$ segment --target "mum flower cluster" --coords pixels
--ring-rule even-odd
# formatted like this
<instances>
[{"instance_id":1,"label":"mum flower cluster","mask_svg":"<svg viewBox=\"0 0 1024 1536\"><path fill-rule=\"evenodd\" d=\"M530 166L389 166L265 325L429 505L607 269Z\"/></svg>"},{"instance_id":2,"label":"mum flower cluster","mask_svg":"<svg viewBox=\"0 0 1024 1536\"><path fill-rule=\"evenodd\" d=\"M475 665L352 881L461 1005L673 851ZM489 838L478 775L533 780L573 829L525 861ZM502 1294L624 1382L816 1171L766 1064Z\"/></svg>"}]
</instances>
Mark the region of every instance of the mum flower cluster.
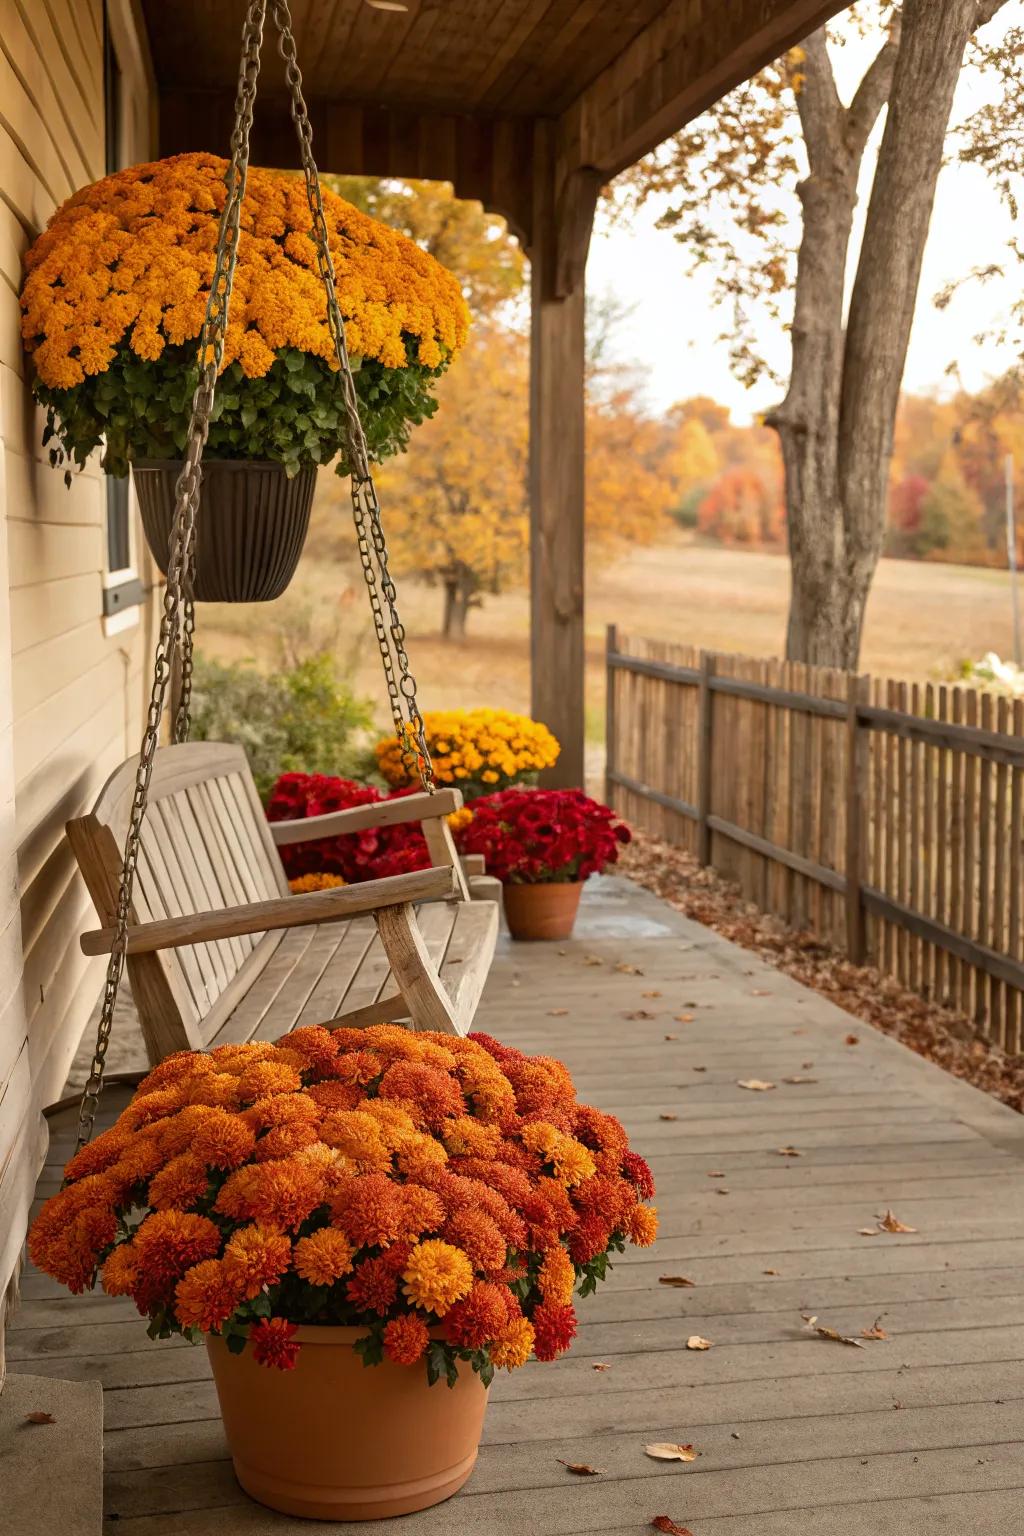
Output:
<instances>
[{"instance_id":1,"label":"mum flower cluster","mask_svg":"<svg viewBox=\"0 0 1024 1536\"><path fill-rule=\"evenodd\" d=\"M431 863L423 833L418 823L407 823L283 846L279 851L293 891L297 893L326 888L327 884L353 883L400 874L429 867ZM290 772L280 776L271 791L266 812L270 821L303 819L402 797L408 790L384 796L375 787L336 776ZM447 817L454 833L462 829L472 817L466 807Z\"/></svg>"},{"instance_id":2,"label":"mum flower cluster","mask_svg":"<svg viewBox=\"0 0 1024 1536\"><path fill-rule=\"evenodd\" d=\"M468 798L520 782L530 782L540 771L556 764L560 750L559 743L546 726L527 717L502 710L481 709L426 712L423 718L425 735L437 783L461 788ZM379 770L390 786L401 787L411 784L409 754L404 753L397 737L393 736L381 740L375 748Z\"/></svg>"},{"instance_id":3,"label":"mum flower cluster","mask_svg":"<svg viewBox=\"0 0 1024 1536\"><path fill-rule=\"evenodd\" d=\"M68 454L87 453L105 432L111 469L122 474L131 456L172 457L179 415L182 442L193 381L188 380L213 275L219 218L225 202L226 160L199 152L127 168L80 190L61 206L26 256L22 330L26 348L33 354L38 393L60 419L59 435ZM248 173L224 358L220 406L211 427L210 452L223 457L287 457L270 419L276 409L297 445L297 463L332 459L341 436L332 375L337 369L302 178L253 168ZM348 348L367 376L356 383L369 418L371 446L378 454L404 445L403 429L434 409L428 386L466 341L468 314L458 281L415 243L364 214L325 188L323 200ZM121 412L131 400L146 404L140 423L124 423Z\"/></svg>"},{"instance_id":4,"label":"mum flower cluster","mask_svg":"<svg viewBox=\"0 0 1024 1536\"><path fill-rule=\"evenodd\" d=\"M366 1362L426 1363L429 1378L454 1380L460 1358L489 1380L495 1368L552 1359L567 1348L577 1330L573 1293L588 1294L605 1275L611 1251L653 1242L656 1230L652 1175L615 1118L578 1102L568 1070L554 1059L522 1054L484 1035L461 1038L386 1025L365 1029L300 1027L274 1044L262 1042L171 1055L148 1075L116 1123L70 1160L64 1188L44 1205L29 1234L33 1262L77 1293L101 1280L107 1294L132 1297L154 1336L220 1334L235 1353L250 1345L256 1361L287 1370L296 1363L298 1324L355 1324L368 1330L356 1346Z\"/></svg>"},{"instance_id":5,"label":"mum flower cluster","mask_svg":"<svg viewBox=\"0 0 1024 1536\"><path fill-rule=\"evenodd\" d=\"M459 836L459 848L464 853L484 855L487 871L505 883L539 883L581 881L617 862L620 845L630 842L631 833L610 808L575 790L522 789L502 792L475 800L473 821Z\"/></svg>"}]
</instances>

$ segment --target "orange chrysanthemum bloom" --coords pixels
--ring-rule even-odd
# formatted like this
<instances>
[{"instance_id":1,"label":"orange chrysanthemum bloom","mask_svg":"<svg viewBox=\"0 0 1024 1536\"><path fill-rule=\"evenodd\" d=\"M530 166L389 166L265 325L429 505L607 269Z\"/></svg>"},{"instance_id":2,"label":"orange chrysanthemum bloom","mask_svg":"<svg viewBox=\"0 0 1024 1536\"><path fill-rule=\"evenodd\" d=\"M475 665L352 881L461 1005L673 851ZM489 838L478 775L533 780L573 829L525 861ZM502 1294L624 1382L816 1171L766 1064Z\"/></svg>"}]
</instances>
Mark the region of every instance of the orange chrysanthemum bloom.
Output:
<instances>
[{"instance_id":1,"label":"orange chrysanthemum bloom","mask_svg":"<svg viewBox=\"0 0 1024 1536\"><path fill-rule=\"evenodd\" d=\"M217 1212L241 1220L255 1220L283 1230L295 1230L322 1201L324 1190L323 1178L314 1168L292 1159L279 1159L255 1165L247 1165L230 1175L221 1190L214 1207Z\"/></svg>"},{"instance_id":2,"label":"orange chrysanthemum bloom","mask_svg":"<svg viewBox=\"0 0 1024 1536\"><path fill-rule=\"evenodd\" d=\"M342 1179L331 1193L330 1202L331 1220L357 1248L367 1246L387 1246L402 1236L403 1216L400 1189L383 1173L375 1172Z\"/></svg>"},{"instance_id":3,"label":"orange chrysanthemum bloom","mask_svg":"<svg viewBox=\"0 0 1024 1536\"><path fill-rule=\"evenodd\" d=\"M542 1298L546 1301L559 1305L567 1305L571 1303L575 1287L576 1277L573 1263L563 1247L557 1246L546 1251L538 1276L538 1284Z\"/></svg>"},{"instance_id":4,"label":"orange chrysanthemum bloom","mask_svg":"<svg viewBox=\"0 0 1024 1536\"><path fill-rule=\"evenodd\" d=\"M294 1268L301 1278L316 1286L330 1286L353 1269L354 1250L342 1232L332 1228L322 1228L299 1240L294 1250Z\"/></svg>"},{"instance_id":5,"label":"orange chrysanthemum bloom","mask_svg":"<svg viewBox=\"0 0 1024 1536\"><path fill-rule=\"evenodd\" d=\"M446 1334L457 1347L475 1349L498 1340L508 1327L507 1289L492 1282L479 1282L473 1285L465 1297L454 1302L448 1310L445 1321Z\"/></svg>"},{"instance_id":6,"label":"orange chrysanthemum bloom","mask_svg":"<svg viewBox=\"0 0 1024 1536\"><path fill-rule=\"evenodd\" d=\"M464 1252L441 1240L429 1239L414 1246L402 1274L404 1295L417 1307L441 1317L445 1316L451 1305L469 1291L473 1282L472 1265Z\"/></svg>"},{"instance_id":7,"label":"orange chrysanthemum bloom","mask_svg":"<svg viewBox=\"0 0 1024 1536\"><path fill-rule=\"evenodd\" d=\"M194 1154L185 1152L173 1158L150 1180L147 1193L148 1202L155 1210L187 1209L195 1203L206 1190L209 1179L206 1163Z\"/></svg>"},{"instance_id":8,"label":"orange chrysanthemum bloom","mask_svg":"<svg viewBox=\"0 0 1024 1536\"><path fill-rule=\"evenodd\" d=\"M282 1233L257 1223L237 1230L228 1241L223 1256L225 1270L238 1288L241 1299L252 1299L265 1287L277 1283L289 1268L292 1260L292 1247L290 1239Z\"/></svg>"},{"instance_id":9,"label":"orange chrysanthemum bloom","mask_svg":"<svg viewBox=\"0 0 1024 1536\"><path fill-rule=\"evenodd\" d=\"M421 1318L412 1314L403 1314L390 1320L383 1330L384 1351L390 1360L399 1365L414 1365L422 1358L428 1346L430 1336L427 1326Z\"/></svg>"},{"instance_id":10,"label":"orange chrysanthemum bloom","mask_svg":"<svg viewBox=\"0 0 1024 1536\"><path fill-rule=\"evenodd\" d=\"M658 1227L657 1209L652 1206L636 1205L631 1213L626 1223L626 1234L631 1242L638 1247L650 1247L656 1239Z\"/></svg>"},{"instance_id":11,"label":"orange chrysanthemum bloom","mask_svg":"<svg viewBox=\"0 0 1024 1536\"><path fill-rule=\"evenodd\" d=\"M505 1265L507 1253L506 1240L492 1218L481 1210L469 1207L455 1212L443 1228L443 1237L464 1251L475 1269L484 1272L499 1270Z\"/></svg>"},{"instance_id":12,"label":"orange chrysanthemum bloom","mask_svg":"<svg viewBox=\"0 0 1024 1536\"><path fill-rule=\"evenodd\" d=\"M511 1371L525 1365L533 1349L534 1341L534 1330L530 1322L524 1317L516 1317L506 1328L495 1343L491 1346L490 1355L493 1366Z\"/></svg>"},{"instance_id":13,"label":"orange chrysanthemum bloom","mask_svg":"<svg viewBox=\"0 0 1024 1536\"><path fill-rule=\"evenodd\" d=\"M227 1266L223 1260L211 1259L197 1264L179 1281L175 1289L174 1312L180 1324L207 1332L219 1329L236 1310L243 1297L238 1278Z\"/></svg>"}]
</instances>

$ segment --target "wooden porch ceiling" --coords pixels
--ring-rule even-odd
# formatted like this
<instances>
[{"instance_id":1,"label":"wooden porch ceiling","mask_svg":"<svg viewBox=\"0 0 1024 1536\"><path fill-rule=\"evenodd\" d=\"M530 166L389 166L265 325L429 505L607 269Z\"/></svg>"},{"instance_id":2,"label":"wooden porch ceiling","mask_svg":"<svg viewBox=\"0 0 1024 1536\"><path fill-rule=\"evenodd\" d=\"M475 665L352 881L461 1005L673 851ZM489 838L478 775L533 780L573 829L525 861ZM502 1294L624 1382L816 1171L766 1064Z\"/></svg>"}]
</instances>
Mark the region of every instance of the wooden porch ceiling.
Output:
<instances>
[{"instance_id":1,"label":"wooden porch ceiling","mask_svg":"<svg viewBox=\"0 0 1024 1536\"><path fill-rule=\"evenodd\" d=\"M556 125L559 181L584 168L606 179L633 162L722 94L843 7L842 0L524 0L409 0L407 12L379 10L365 0L292 0L292 13L320 165L335 172L450 179L458 191L502 212L530 242L533 126L538 119ZM160 149L163 154L200 149L223 152L228 142L245 0L142 0L160 96ZM268 25L253 143L255 160L282 166L296 164L294 133L287 113L282 65Z\"/></svg>"}]
</instances>

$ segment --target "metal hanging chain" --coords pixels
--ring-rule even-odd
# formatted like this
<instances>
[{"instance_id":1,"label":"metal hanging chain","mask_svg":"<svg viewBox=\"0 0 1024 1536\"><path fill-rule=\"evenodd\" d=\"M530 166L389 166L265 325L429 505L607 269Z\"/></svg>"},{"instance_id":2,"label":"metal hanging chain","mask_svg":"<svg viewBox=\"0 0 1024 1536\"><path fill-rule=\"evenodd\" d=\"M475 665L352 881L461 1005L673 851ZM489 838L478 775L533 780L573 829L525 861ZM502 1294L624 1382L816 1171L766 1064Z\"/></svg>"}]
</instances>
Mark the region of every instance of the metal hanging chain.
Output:
<instances>
[{"instance_id":1,"label":"metal hanging chain","mask_svg":"<svg viewBox=\"0 0 1024 1536\"><path fill-rule=\"evenodd\" d=\"M123 973L142 830L175 649L185 640L190 650L183 654L183 682L191 677L191 631L194 626L191 597L196 515L201 481L201 465L224 347L248 163L249 142L267 0L251 0L244 24L231 157L212 280L199 349L200 379L193 398L184 466L175 486L176 504L162 614L154 667L154 677L132 799L114 922L115 934L108 964L94 1054L80 1104L77 1145L81 1149L91 1138L103 1083L104 1068L120 981ZM188 705L186 693L175 726L175 740L180 723L187 735Z\"/></svg>"},{"instance_id":2,"label":"metal hanging chain","mask_svg":"<svg viewBox=\"0 0 1024 1536\"><path fill-rule=\"evenodd\" d=\"M335 346L346 427L346 448L350 465L353 514L359 551L396 732L406 764L414 767L423 788L433 794L436 783L406 646L406 632L397 608L397 593L390 571L379 502L376 494L336 290L336 280L317 167L312 153L312 130L302 90L302 75L298 66L288 0L271 0L272 15L279 33L279 50L285 62L286 78L291 97L291 115L297 131L318 266L326 293L328 325Z\"/></svg>"}]
</instances>

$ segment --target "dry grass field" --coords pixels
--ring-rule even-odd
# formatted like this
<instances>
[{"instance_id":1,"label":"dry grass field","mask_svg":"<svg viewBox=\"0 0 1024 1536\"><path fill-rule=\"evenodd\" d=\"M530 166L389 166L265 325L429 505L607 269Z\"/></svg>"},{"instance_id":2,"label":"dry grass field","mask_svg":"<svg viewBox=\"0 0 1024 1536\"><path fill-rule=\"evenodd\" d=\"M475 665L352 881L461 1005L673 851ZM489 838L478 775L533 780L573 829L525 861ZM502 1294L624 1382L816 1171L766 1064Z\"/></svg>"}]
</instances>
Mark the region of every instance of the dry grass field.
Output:
<instances>
[{"instance_id":1,"label":"dry grass field","mask_svg":"<svg viewBox=\"0 0 1024 1536\"><path fill-rule=\"evenodd\" d=\"M587 591L588 735L597 742L603 731L603 654L605 626L613 621L625 632L763 656L779 655L783 645L788 592L788 562L783 555L744 552L695 543L685 534L674 534L658 546L634 551L592 570ZM990 569L888 560L881 563L869 607L862 664L867 671L908 679L950 679L963 659L989 651L1010 655L1012 631L1008 574ZM283 642L295 652L326 644L336 649L358 690L383 703L383 686L361 578L355 561L336 563L307 555L288 595L267 608L212 606L200 611L200 648L221 659L251 658L272 665ZM521 590L484 598L482 607L471 615L469 636L464 644L445 643L438 635L442 601L439 590L400 576L400 599L422 700L429 707L489 704L525 709L529 701L527 592Z\"/></svg>"}]
</instances>

